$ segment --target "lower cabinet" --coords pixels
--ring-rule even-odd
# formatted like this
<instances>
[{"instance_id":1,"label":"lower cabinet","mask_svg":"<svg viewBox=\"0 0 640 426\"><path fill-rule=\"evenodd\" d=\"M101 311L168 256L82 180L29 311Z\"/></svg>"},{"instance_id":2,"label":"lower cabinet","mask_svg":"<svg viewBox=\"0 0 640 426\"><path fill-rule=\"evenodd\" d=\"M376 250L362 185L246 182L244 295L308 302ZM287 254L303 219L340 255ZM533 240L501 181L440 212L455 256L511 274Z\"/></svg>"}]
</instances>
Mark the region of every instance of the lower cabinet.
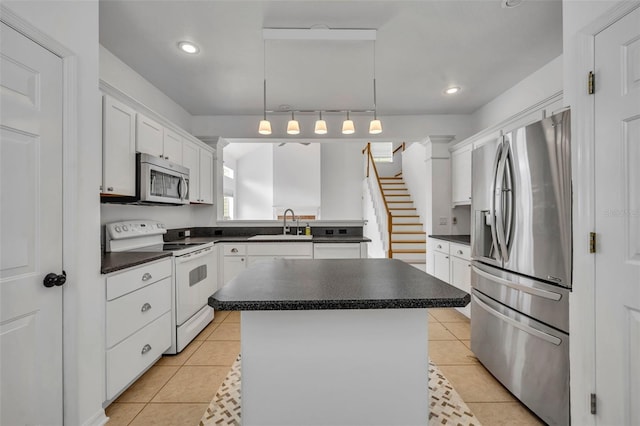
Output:
<instances>
[{"instance_id":1,"label":"lower cabinet","mask_svg":"<svg viewBox=\"0 0 640 426\"><path fill-rule=\"evenodd\" d=\"M313 243L313 259L338 259L361 258L367 258L367 243Z\"/></svg>"},{"instance_id":2,"label":"lower cabinet","mask_svg":"<svg viewBox=\"0 0 640 426\"><path fill-rule=\"evenodd\" d=\"M430 238L428 242L427 251L427 272L439 279L448 283L468 293L471 291L471 275L470 246L436 239ZM456 309L468 317L470 317L470 304L465 307Z\"/></svg>"},{"instance_id":3,"label":"lower cabinet","mask_svg":"<svg viewBox=\"0 0 640 426\"><path fill-rule=\"evenodd\" d=\"M171 302L172 260L170 258L106 275L105 341L106 353L105 361L106 385L105 401L111 401L123 391L139 376L151 366L171 345Z\"/></svg>"},{"instance_id":4,"label":"lower cabinet","mask_svg":"<svg viewBox=\"0 0 640 426\"><path fill-rule=\"evenodd\" d=\"M223 266L219 268L219 282L221 282L223 286L233 279L247 267L246 244L231 244L225 243L220 251L221 257L219 264Z\"/></svg>"}]
</instances>

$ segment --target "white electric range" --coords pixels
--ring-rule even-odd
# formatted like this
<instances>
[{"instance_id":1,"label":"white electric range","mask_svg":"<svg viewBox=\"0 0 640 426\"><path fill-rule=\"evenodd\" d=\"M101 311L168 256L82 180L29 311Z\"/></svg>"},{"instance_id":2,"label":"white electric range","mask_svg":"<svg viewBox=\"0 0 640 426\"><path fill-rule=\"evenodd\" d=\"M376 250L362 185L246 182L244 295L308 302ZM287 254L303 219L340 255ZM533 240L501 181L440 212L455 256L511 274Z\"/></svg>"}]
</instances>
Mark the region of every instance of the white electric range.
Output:
<instances>
[{"instance_id":1,"label":"white electric range","mask_svg":"<svg viewBox=\"0 0 640 426\"><path fill-rule=\"evenodd\" d=\"M215 248L212 242L205 243L163 242L163 236L167 231L162 223L150 220L132 220L110 223L105 226L106 238L105 236L106 251L115 252L135 251L144 252L173 252L172 319L172 327L175 331L172 335L172 345L166 354L178 354L213 320L214 311L208 304L208 297L216 291L216 259Z\"/></svg>"}]
</instances>

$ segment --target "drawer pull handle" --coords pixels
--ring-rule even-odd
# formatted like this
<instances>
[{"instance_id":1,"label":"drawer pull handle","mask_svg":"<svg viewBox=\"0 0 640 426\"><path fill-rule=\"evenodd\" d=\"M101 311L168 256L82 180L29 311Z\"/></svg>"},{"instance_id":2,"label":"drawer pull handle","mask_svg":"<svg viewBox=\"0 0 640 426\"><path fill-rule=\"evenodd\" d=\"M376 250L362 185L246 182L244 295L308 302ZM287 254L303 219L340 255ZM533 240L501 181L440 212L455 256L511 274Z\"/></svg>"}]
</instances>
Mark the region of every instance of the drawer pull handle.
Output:
<instances>
[{"instance_id":1,"label":"drawer pull handle","mask_svg":"<svg viewBox=\"0 0 640 426\"><path fill-rule=\"evenodd\" d=\"M148 303L144 303L144 304L141 308L141 312L143 312L143 313L148 311L153 307Z\"/></svg>"},{"instance_id":2,"label":"drawer pull handle","mask_svg":"<svg viewBox=\"0 0 640 426\"><path fill-rule=\"evenodd\" d=\"M231 253L237 253L238 251L238 249L236 248L232 248L231 251Z\"/></svg>"},{"instance_id":3,"label":"drawer pull handle","mask_svg":"<svg viewBox=\"0 0 640 426\"><path fill-rule=\"evenodd\" d=\"M149 344L145 344L145 345L142 349L141 354L143 355L150 351L152 348Z\"/></svg>"},{"instance_id":4,"label":"drawer pull handle","mask_svg":"<svg viewBox=\"0 0 640 426\"><path fill-rule=\"evenodd\" d=\"M436 247L440 249L443 247L440 245L439 245Z\"/></svg>"},{"instance_id":5,"label":"drawer pull handle","mask_svg":"<svg viewBox=\"0 0 640 426\"><path fill-rule=\"evenodd\" d=\"M152 277L152 276L149 272L145 273L142 277L142 281L147 281L151 279Z\"/></svg>"},{"instance_id":6,"label":"drawer pull handle","mask_svg":"<svg viewBox=\"0 0 640 426\"><path fill-rule=\"evenodd\" d=\"M462 250L458 250L457 253L461 255L463 254L463 251Z\"/></svg>"}]
</instances>

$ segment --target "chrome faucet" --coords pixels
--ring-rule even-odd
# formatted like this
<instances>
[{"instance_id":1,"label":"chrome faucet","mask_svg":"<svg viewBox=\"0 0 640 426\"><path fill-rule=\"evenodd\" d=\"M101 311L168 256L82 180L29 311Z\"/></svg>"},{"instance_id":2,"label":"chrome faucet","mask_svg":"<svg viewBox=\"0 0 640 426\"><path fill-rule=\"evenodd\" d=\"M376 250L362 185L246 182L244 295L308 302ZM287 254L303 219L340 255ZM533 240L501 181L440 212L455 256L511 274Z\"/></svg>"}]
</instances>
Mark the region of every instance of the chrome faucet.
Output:
<instances>
[{"instance_id":1,"label":"chrome faucet","mask_svg":"<svg viewBox=\"0 0 640 426\"><path fill-rule=\"evenodd\" d=\"M294 211L291 209L289 208L285 210L283 216L283 235L287 235L290 231L290 229L291 228L287 227L287 212L291 212L292 217L295 221L296 217Z\"/></svg>"}]
</instances>

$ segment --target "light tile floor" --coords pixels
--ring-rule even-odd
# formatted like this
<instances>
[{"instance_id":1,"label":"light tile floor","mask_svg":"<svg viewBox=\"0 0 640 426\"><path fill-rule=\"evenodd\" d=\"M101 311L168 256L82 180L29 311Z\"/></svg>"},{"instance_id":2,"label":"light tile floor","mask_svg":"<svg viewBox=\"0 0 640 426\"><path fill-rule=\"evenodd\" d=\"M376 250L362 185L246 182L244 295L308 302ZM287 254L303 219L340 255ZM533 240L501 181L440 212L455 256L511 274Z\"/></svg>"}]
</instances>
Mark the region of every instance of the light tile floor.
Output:
<instances>
[{"instance_id":1,"label":"light tile floor","mask_svg":"<svg viewBox=\"0 0 640 426\"><path fill-rule=\"evenodd\" d=\"M216 312L214 321L198 335L194 341L178 355L163 357L113 403L106 410L110 426L124 425L193 426L198 424L202 416L240 351L240 312ZM454 309L430 309L429 314L429 355L484 426L501 425L538 425L543 424L495 380L474 357L470 349L470 324L468 319Z\"/></svg>"}]
</instances>

